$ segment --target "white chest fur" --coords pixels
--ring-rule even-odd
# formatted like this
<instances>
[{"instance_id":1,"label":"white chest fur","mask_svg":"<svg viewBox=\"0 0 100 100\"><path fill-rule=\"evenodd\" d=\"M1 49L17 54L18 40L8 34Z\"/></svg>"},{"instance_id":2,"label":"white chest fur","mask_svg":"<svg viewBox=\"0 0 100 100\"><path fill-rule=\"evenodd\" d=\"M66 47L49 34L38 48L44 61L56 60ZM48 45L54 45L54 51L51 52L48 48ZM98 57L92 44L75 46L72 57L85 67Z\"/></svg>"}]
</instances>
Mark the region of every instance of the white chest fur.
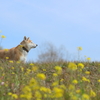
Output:
<instances>
[{"instance_id":1,"label":"white chest fur","mask_svg":"<svg viewBox=\"0 0 100 100\"><path fill-rule=\"evenodd\" d=\"M23 49L22 55L20 57L20 61L25 62L26 62L27 56L27 52L24 50Z\"/></svg>"}]
</instances>

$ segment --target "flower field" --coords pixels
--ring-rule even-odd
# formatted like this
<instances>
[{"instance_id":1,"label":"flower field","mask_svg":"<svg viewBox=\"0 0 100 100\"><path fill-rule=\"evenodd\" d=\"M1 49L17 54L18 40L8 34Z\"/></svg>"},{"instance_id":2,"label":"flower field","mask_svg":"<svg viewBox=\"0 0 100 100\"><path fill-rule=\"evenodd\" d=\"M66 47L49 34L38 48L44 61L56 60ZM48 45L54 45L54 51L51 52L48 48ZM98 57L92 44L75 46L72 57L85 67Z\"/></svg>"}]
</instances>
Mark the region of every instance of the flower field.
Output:
<instances>
[{"instance_id":1,"label":"flower field","mask_svg":"<svg viewBox=\"0 0 100 100\"><path fill-rule=\"evenodd\" d=\"M7 59L7 61L0 60L0 100L100 100L100 63L98 62L58 62L48 63L44 63L38 64L40 63L28 63L24 64L19 62L20 61L15 62Z\"/></svg>"}]
</instances>

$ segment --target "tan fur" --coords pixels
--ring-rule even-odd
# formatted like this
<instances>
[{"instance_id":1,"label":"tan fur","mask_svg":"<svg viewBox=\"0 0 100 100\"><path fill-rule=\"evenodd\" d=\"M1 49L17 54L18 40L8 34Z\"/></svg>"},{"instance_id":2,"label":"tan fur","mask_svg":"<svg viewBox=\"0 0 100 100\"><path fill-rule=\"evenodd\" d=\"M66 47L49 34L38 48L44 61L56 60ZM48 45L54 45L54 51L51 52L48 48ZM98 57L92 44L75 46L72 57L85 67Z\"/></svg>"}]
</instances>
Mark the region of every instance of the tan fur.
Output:
<instances>
[{"instance_id":1,"label":"tan fur","mask_svg":"<svg viewBox=\"0 0 100 100\"><path fill-rule=\"evenodd\" d=\"M19 61L21 56L25 56L26 57L26 55L24 53L25 51L23 49L24 46L27 50L30 50L31 48L35 48L37 45L33 43L33 46L31 48L28 47L28 43L32 43L32 41L29 38L24 37L24 40L20 43L20 45L16 46L17 47L11 48L11 49L4 49L4 50L0 50L0 57L1 59L6 59L7 56L9 58L9 60L15 60L15 61ZM34 46L35 45L35 46ZM33 46L34 46L34 47Z\"/></svg>"},{"instance_id":2,"label":"tan fur","mask_svg":"<svg viewBox=\"0 0 100 100\"><path fill-rule=\"evenodd\" d=\"M0 50L0 58L2 59L6 59L6 57L9 57L10 60L13 60L18 61L19 60L21 55L22 55L22 49L20 45L17 45L19 46L6 50L7 49L3 50Z\"/></svg>"}]
</instances>

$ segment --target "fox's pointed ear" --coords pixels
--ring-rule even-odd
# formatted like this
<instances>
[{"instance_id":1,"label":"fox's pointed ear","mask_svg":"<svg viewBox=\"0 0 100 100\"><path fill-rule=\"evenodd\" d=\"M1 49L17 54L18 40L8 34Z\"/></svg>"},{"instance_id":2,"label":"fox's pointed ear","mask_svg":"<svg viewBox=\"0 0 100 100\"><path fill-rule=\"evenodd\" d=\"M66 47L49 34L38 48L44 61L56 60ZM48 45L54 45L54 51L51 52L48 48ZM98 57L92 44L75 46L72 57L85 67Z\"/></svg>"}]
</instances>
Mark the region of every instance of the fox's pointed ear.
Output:
<instances>
[{"instance_id":1,"label":"fox's pointed ear","mask_svg":"<svg viewBox=\"0 0 100 100\"><path fill-rule=\"evenodd\" d=\"M27 39L25 35L24 38L25 41Z\"/></svg>"}]
</instances>

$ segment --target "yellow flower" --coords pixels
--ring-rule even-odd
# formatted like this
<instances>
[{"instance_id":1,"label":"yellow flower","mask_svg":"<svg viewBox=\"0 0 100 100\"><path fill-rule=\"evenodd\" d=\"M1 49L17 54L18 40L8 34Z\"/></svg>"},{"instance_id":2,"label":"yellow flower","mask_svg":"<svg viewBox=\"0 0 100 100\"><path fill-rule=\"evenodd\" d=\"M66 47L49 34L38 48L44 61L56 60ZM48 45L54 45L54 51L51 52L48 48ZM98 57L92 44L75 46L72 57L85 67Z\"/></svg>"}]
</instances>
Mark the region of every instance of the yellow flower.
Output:
<instances>
[{"instance_id":1,"label":"yellow flower","mask_svg":"<svg viewBox=\"0 0 100 100\"><path fill-rule=\"evenodd\" d=\"M12 94L12 97L16 99L18 98L17 94Z\"/></svg>"},{"instance_id":2,"label":"yellow flower","mask_svg":"<svg viewBox=\"0 0 100 100\"><path fill-rule=\"evenodd\" d=\"M76 48L80 51L82 50L82 47L80 47Z\"/></svg>"},{"instance_id":3,"label":"yellow flower","mask_svg":"<svg viewBox=\"0 0 100 100\"><path fill-rule=\"evenodd\" d=\"M90 71L84 71L86 72L84 73L89 75L90 73Z\"/></svg>"},{"instance_id":4,"label":"yellow flower","mask_svg":"<svg viewBox=\"0 0 100 100\"><path fill-rule=\"evenodd\" d=\"M69 69L73 71L77 70L77 65L75 63L71 62L70 62L68 66Z\"/></svg>"},{"instance_id":5,"label":"yellow flower","mask_svg":"<svg viewBox=\"0 0 100 100\"><path fill-rule=\"evenodd\" d=\"M13 61L11 60L8 62L13 63Z\"/></svg>"},{"instance_id":6,"label":"yellow flower","mask_svg":"<svg viewBox=\"0 0 100 100\"><path fill-rule=\"evenodd\" d=\"M100 79L98 81L100 84Z\"/></svg>"},{"instance_id":7,"label":"yellow flower","mask_svg":"<svg viewBox=\"0 0 100 100\"><path fill-rule=\"evenodd\" d=\"M75 86L71 84L70 84L68 88L70 90L74 90L75 88Z\"/></svg>"},{"instance_id":8,"label":"yellow flower","mask_svg":"<svg viewBox=\"0 0 100 100\"><path fill-rule=\"evenodd\" d=\"M43 69L43 71L46 71L46 69Z\"/></svg>"},{"instance_id":9,"label":"yellow flower","mask_svg":"<svg viewBox=\"0 0 100 100\"><path fill-rule=\"evenodd\" d=\"M5 76L5 73L3 73L2 76Z\"/></svg>"},{"instance_id":10,"label":"yellow flower","mask_svg":"<svg viewBox=\"0 0 100 100\"><path fill-rule=\"evenodd\" d=\"M82 80L90 83L90 80L85 77L82 77Z\"/></svg>"},{"instance_id":11,"label":"yellow flower","mask_svg":"<svg viewBox=\"0 0 100 100\"><path fill-rule=\"evenodd\" d=\"M14 67L10 67L13 69L14 69Z\"/></svg>"},{"instance_id":12,"label":"yellow flower","mask_svg":"<svg viewBox=\"0 0 100 100\"><path fill-rule=\"evenodd\" d=\"M45 87L40 87L40 91L45 92L47 92L47 88Z\"/></svg>"},{"instance_id":13,"label":"yellow flower","mask_svg":"<svg viewBox=\"0 0 100 100\"><path fill-rule=\"evenodd\" d=\"M29 69L28 69L27 70L26 74L28 74L32 71Z\"/></svg>"},{"instance_id":14,"label":"yellow flower","mask_svg":"<svg viewBox=\"0 0 100 100\"><path fill-rule=\"evenodd\" d=\"M22 90L24 93L28 93L31 92L31 88L29 86L25 86Z\"/></svg>"},{"instance_id":15,"label":"yellow flower","mask_svg":"<svg viewBox=\"0 0 100 100\"><path fill-rule=\"evenodd\" d=\"M24 71L24 67L21 67L21 71L23 72Z\"/></svg>"},{"instance_id":16,"label":"yellow flower","mask_svg":"<svg viewBox=\"0 0 100 100\"><path fill-rule=\"evenodd\" d=\"M78 81L77 80L73 80L72 83L74 84L78 84Z\"/></svg>"},{"instance_id":17,"label":"yellow flower","mask_svg":"<svg viewBox=\"0 0 100 100\"><path fill-rule=\"evenodd\" d=\"M55 66L55 70L57 71L57 74L61 74L62 72L62 68L59 66Z\"/></svg>"},{"instance_id":18,"label":"yellow flower","mask_svg":"<svg viewBox=\"0 0 100 100\"><path fill-rule=\"evenodd\" d=\"M30 100L32 97L32 93L30 92L23 94L20 95L20 98L27 98L25 99Z\"/></svg>"},{"instance_id":19,"label":"yellow flower","mask_svg":"<svg viewBox=\"0 0 100 100\"><path fill-rule=\"evenodd\" d=\"M7 61L9 58L10 57L6 57Z\"/></svg>"},{"instance_id":20,"label":"yellow flower","mask_svg":"<svg viewBox=\"0 0 100 100\"><path fill-rule=\"evenodd\" d=\"M86 59L89 61L92 59L89 57Z\"/></svg>"},{"instance_id":21,"label":"yellow flower","mask_svg":"<svg viewBox=\"0 0 100 100\"><path fill-rule=\"evenodd\" d=\"M35 100L39 100L40 99L41 100L42 96L40 92L38 91L35 92L35 96L37 99Z\"/></svg>"},{"instance_id":22,"label":"yellow flower","mask_svg":"<svg viewBox=\"0 0 100 100\"><path fill-rule=\"evenodd\" d=\"M89 100L90 99L89 95L85 94L82 95L82 100Z\"/></svg>"},{"instance_id":23,"label":"yellow flower","mask_svg":"<svg viewBox=\"0 0 100 100\"><path fill-rule=\"evenodd\" d=\"M36 72L38 69L38 67L37 66L33 66L32 69L32 71Z\"/></svg>"},{"instance_id":24,"label":"yellow flower","mask_svg":"<svg viewBox=\"0 0 100 100\"><path fill-rule=\"evenodd\" d=\"M82 91L79 89L75 91L77 92L75 93L80 93Z\"/></svg>"},{"instance_id":25,"label":"yellow flower","mask_svg":"<svg viewBox=\"0 0 100 100\"><path fill-rule=\"evenodd\" d=\"M10 93L9 91L8 95L12 95L11 91Z\"/></svg>"},{"instance_id":26,"label":"yellow flower","mask_svg":"<svg viewBox=\"0 0 100 100\"><path fill-rule=\"evenodd\" d=\"M65 79L61 79L60 82L63 82L64 80Z\"/></svg>"},{"instance_id":27,"label":"yellow flower","mask_svg":"<svg viewBox=\"0 0 100 100\"><path fill-rule=\"evenodd\" d=\"M37 76L39 79L43 80L47 79L46 78L45 74L41 73L38 73Z\"/></svg>"},{"instance_id":28,"label":"yellow flower","mask_svg":"<svg viewBox=\"0 0 100 100\"><path fill-rule=\"evenodd\" d=\"M15 74L13 71L12 74Z\"/></svg>"},{"instance_id":29,"label":"yellow flower","mask_svg":"<svg viewBox=\"0 0 100 100\"><path fill-rule=\"evenodd\" d=\"M78 63L78 67L82 68L83 70L84 66L82 63L81 63Z\"/></svg>"},{"instance_id":30,"label":"yellow flower","mask_svg":"<svg viewBox=\"0 0 100 100\"><path fill-rule=\"evenodd\" d=\"M19 61L15 62L19 64L21 62Z\"/></svg>"},{"instance_id":31,"label":"yellow flower","mask_svg":"<svg viewBox=\"0 0 100 100\"><path fill-rule=\"evenodd\" d=\"M52 86L57 86L59 84L58 81L56 81L52 83Z\"/></svg>"},{"instance_id":32,"label":"yellow flower","mask_svg":"<svg viewBox=\"0 0 100 100\"><path fill-rule=\"evenodd\" d=\"M55 73L54 74L53 72L53 76L56 77L59 75Z\"/></svg>"},{"instance_id":33,"label":"yellow flower","mask_svg":"<svg viewBox=\"0 0 100 100\"><path fill-rule=\"evenodd\" d=\"M63 89L56 87L53 88L53 94L54 92L53 97L54 98L58 98L63 97L64 91Z\"/></svg>"},{"instance_id":34,"label":"yellow flower","mask_svg":"<svg viewBox=\"0 0 100 100\"><path fill-rule=\"evenodd\" d=\"M2 35L1 34L1 38L6 38L6 36Z\"/></svg>"},{"instance_id":35,"label":"yellow flower","mask_svg":"<svg viewBox=\"0 0 100 100\"><path fill-rule=\"evenodd\" d=\"M37 80L36 80L33 78L32 78L29 83L30 86L38 85Z\"/></svg>"},{"instance_id":36,"label":"yellow flower","mask_svg":"<svg viewBox=\"0 0 100 100\"><path fill-rule=\"evenodd\" d=\"M9 50L7 49L3 49L7 52Z\"/></svg>"},{"instance_id":37,"label":"yellow flower","mask_svg":"<svg viewBox=\"0 0 100 100\"><path fill-rule=\"evenodd\" d=\"M63 83L61 86L60 84L60 88L65 89L66 89L66 87Z\"/></svg>"},{"instance_id":38,"label":"yellow flower","mask_svg":"<svg viewBox=\"0 0 100 100\"><path fill-rule=\"evenodd\" d=\"M78 100L78 97L74 95L72 95L71 98L71 100Z\"/></svg>"},{"instance_id":39,"label":"yellow flower","mask_svg":"<svg viewBox=\"0 0 100 100\"><path fill-rule=\"evenodd\" d=\"M95 97L96 95L96 94L92 89L90 92L90 97Z\"/></svg>"},{"instance_id":40,"label":"yellow flower","mask_svg":"<svg viewBox=\"0 0 100 100\"><path fill-rule=\"evenodd\" d=\"M30 66L33 66L35 64L31 63L30 62Z\"/></svg>"}]
</instances>

